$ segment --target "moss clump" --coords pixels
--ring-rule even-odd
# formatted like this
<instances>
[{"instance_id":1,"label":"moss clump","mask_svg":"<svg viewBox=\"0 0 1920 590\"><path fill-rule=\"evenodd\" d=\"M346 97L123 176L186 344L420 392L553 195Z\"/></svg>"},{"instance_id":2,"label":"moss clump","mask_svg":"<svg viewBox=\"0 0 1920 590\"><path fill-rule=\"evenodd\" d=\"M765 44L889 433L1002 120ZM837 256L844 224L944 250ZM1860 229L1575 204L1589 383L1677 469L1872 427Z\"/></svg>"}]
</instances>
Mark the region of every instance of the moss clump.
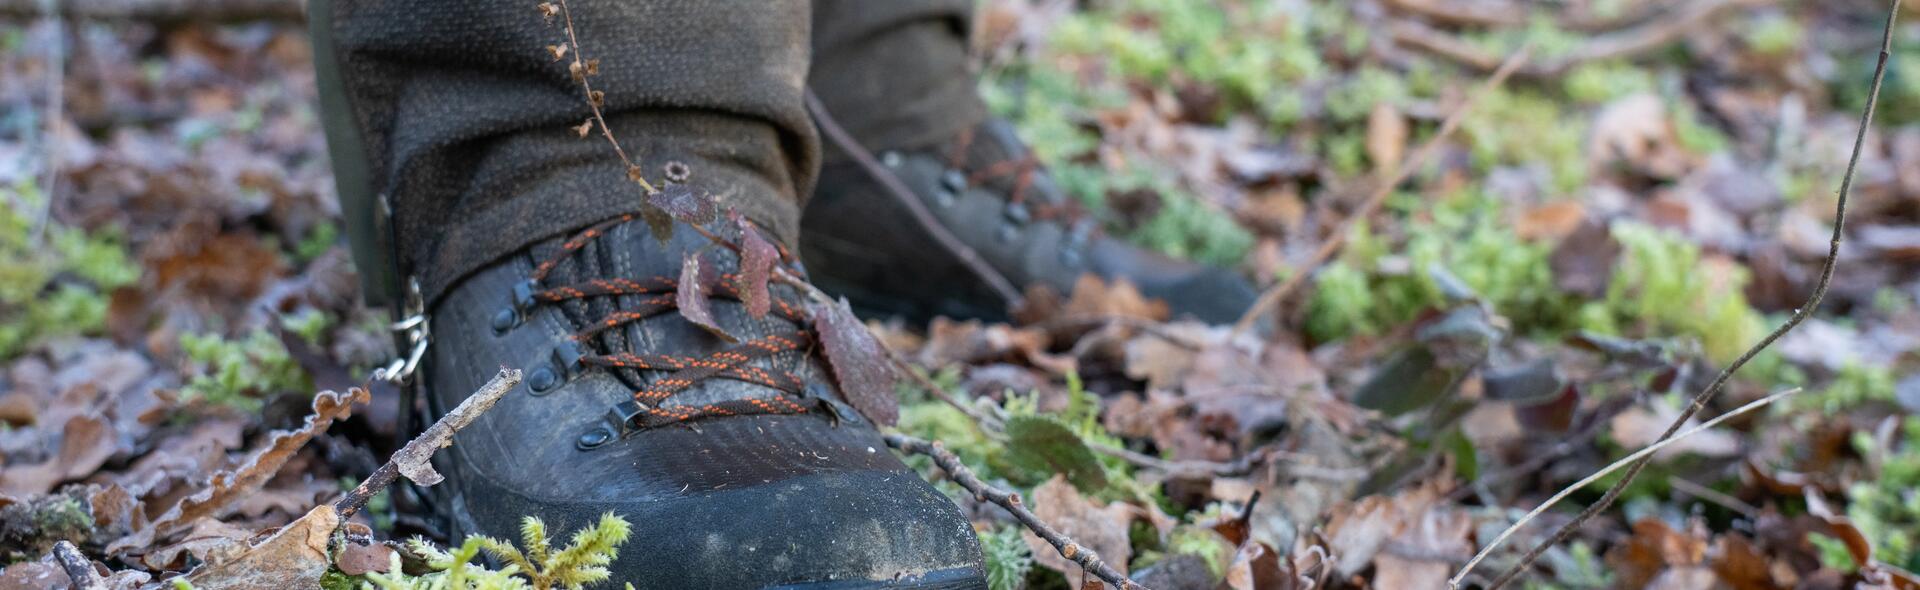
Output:
<instances>
[{"instance_id":1,"label":"moss clump","mask_svg":"<svg viewBox=\"0 0 1920 590\"><path fill-rule=\"evenodd\" d=\"M1457 278L1498 312L1514 320L1521 332L1549 332L1563 329L1573 302L1554 287L1549 262L1551 245L1522 240L1504 223L1499 222L1499 203L1483 193L1471 192L1445 200L1430 212L1432 218L1409 222L1407 235L1397 244L1363 226L1354 232L1344 257L1321 271L1316 291L1309 301L1307 332L1318 341L1334 340L1355 334L1372 334L1410 320L1423 310L1444 304L1447 296L1435 274L1440 271ZM1412 197L1403 195L1396 198L1403 203Z\"/></svg>"},{"instance_id":2,"label":"moss clump","mask_svg":"<svg viewBox=\"0 0 1920 590\"><path fill-rule=\"evenodd\" d=\"M1911 532L1920 528L1920 474L1920 417L1909 416L1900 424L1901 441L1892 449L1880 449L1869 433L1857 431L1852 442L1858 451L1864 455L1883 456L1879 477L1868 477L1854 483L1847 491L1848 501L1847 516L1872 543L1876 560L1912 571L1920 566L1920 545Z\"/></svg>"},{"instance_id":3,"label":"moss clump","mask_svg":"<svg viewBox=\"0 0 1920 590\"><path fill-rule=\"evenodd\" d=\"M422 590L467 589L495 590L518 589L547 590L558 588L577 590L588 584L604 581L611 575L607 567L617 557L618 549L631 535L628 521L608 512L596 523L575 533L567 546L556 551L551 546L544 523L536 517L524 517L522 527L522 549L508 542L484 536L469 536L461 546L445 552L423 540L415 539L408 543L409 550L426 558L431 573L415 576L403 574L398 553L394 555L388 573L367 573L362 586L393 590ZM496 570L470 563L483 551L506 566Z\"/></svg>"},{"instance_id":4,"label":"moss clump","mask_svg":"<svg viewBox=\"0 0 1920 590\"><path fill-rule=\"evenodd\" d=\"M180 344L193 368L193 376L181 392L183 401L198 402L245 411L257 410L267 398L279 394L293 392L311 392L312 386L309 377L293 358L279 338L264 330L255 330L242 339L230 340L215 334L181 334Z\"/></svg>"},{"instance_id":5,"label":"moss clump","mask_svg":"<svg viewBox=\"0 0 1920 590\"><path fill-rule=\"evenodd\" d=\"M988 585L991 590L1018 590L1023 587L1025 578L1032 568L1031 550L1023 538L1020 527L1009 525L992 530L977 532L985 561Z\"/></svg>"},{"instance_id":6,"label":"moss clump","mask_svg":"<svg viewBox=\"0 0 1920 590\"><path fill-rule=\"evenodd\" d=\"M1744 269L1728 267L1720 277L1702 271L1701 248L1673 233L1637 223L1617 223L1612 232L1624 250L1605 298L1605 311L1582 313L1585 329L1603 333L1623 333L1634 327L1633 333L1645 335L1678 335L1699 338L1707 357L1716 363L1727 364L1756 342L1765 330L1765 318L1747 303L1743 290L1748 277Z\"/></svg>"},{"instance_id":7,"label":"moss clump","mask_svg":"<svg viewBox=\"0 0 1920 590\"><path fill-rule=\"evenodd\" d=\"M35 229L45 199L32 184L22 184L0 189L0 319L0 360L12 358L43 342L57 338L100 334L104 327L110 291L137 281L141 270L129 260L122 239L113 231L86 231L49 220L36 240Z\"/></svg>"},{"instance_id":8,"label":"moss clump","mask_svg":"<svg viewBox=\"0 0 1920 590\"><path fill-rule=\"evenodd\" d=\"M83 499L81 487L69 487L67 492L37 497L0 508L0 559L8 563L37 558L47 553L56 542L64 540L84 546L95 525L89 507Z\"/></svg>"},{"instance_id":9,"label":"moss clump","mask_svg":"<svg viewBox=\"0 0 1920 590\"><path fill-rule=\"evenodd\" d=\"M1535 90L1502 88L1488 94L1464 120L1459 132L1469 145L1475 167L1483 171L1502 166L1543 166L1552 180L1551 188L1554 194L1569 196L1587 183L1589 172L1586 157L1586 126L1567 124L1577 118L1563 108L1555 98Z\"/></svg>"}]
</instances>

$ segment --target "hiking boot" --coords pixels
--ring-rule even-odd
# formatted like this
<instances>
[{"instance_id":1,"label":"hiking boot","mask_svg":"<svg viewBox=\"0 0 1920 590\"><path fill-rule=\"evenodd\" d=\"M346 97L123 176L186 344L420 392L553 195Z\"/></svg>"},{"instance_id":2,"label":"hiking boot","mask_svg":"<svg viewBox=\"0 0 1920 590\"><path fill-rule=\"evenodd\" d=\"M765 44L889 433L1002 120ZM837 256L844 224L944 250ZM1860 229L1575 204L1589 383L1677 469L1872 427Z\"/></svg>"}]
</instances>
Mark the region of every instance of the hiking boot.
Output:
<instances>
[{"instance_id":1,"label":"hiking boot","mask_svg":"<svg viewBox=\"0 0 1920 590\"><path fill-rule=\"evenodd\" d=\"M1166 301L1175 316L1187 316L1214 324L1231 323L1251 305L1257 295L1249 281L1232 271L1169 258L1102 235L1095 220L1079 211L1003 121L990 118L942 148L865 152L829 120L819 122L828 144L844 152L823 167L818 185L802 219L801 250L817 285L830 292L844 295L866 311L902 315L919 321L935 315L1002 320L1027 287L1040 284L1066 295L1083 274L1090 273L1106 280L1126 279L1148 296Z\"/></svg>"},{"instance_id":2,"label":"hiking boot","mask_svg":"<svg viewBox=\"0 0 1920 590\"><path fill-rule=\"evenodd\" d=\"M729 280L712 280L711 316L735 344L698 327L679 314L674 293L684 255L705 249L701 265L732 274L738 261L683 224L665 246L653 238L648 225L630 215L600 223L567 239L542 242L482 269L447 290L431 311L432 345L420 370L428 419L446 414L501 367L520 368L525 379L434 458L447 481L426 491L452 523L454 539L475 533L516 540L523 516L540 516L557 537L590 524L609 511L625 518L634 529L612 566L611 588L630 581L637 588L986 588L975 533L954 504L890 453L872 423L849 407L832 381L790 289L776 284L770 314L758 319L747 314Z\"/></svg>"}]
</instances>

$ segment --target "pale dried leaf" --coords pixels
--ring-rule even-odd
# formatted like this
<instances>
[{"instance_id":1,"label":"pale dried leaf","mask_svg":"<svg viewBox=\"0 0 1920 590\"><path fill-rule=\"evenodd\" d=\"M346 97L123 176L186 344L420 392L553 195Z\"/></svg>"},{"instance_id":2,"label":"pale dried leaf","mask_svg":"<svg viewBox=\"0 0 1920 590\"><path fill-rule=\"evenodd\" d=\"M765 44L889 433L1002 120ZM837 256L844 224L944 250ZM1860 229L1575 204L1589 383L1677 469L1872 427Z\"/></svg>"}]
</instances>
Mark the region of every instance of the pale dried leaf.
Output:
<instances>
[{"instance_id":1,"label":"pale dried leaf","mask_svg":"<svg viewBox=\"0 0 1920 590\"><path fill-rule=\"evenodd\" d=\"M243 549L228 558L209 561L187 574L187 580L199 588L219 588L225 590L278 590L319 587L320 578L329 568L328 539L341 522L331 505L322 504L260 543Z\"/></svg>"},{"instance_id":2,"label":"pale dried leaf","mask_svg":"<svg viewBox=\"0 0 1920 590\"><path fill-rule=\"evenodd\" d=\"M1031 505L1036 516L1079 544L1094 551L1103 561L1120 571L1127 571L1132 549L1128 539L1128 526L1137 510L1123 503L1097 504L1085 497L1061 476L1056 476L1032 490ZM1030 531L1024 531L1023 535L1037 564L1061 573L1065 576L1069 586L1076 586L1086 578L1078 565L1063 557L1048 543Z\"/></svg>"},{"instance_id":3,"label":"pale dried leaf","mask_svg":"<svg viewBox=\"0 0 1920 590\"><path fill-rule=\"evenodd\" d=\"M1405 117L1391 104L1383 102L1375 105L1369 116L1366 138L1366 150L1375 170L1383 175L1392 174L1401 164L1407 145L1410 133L1410 127Z\"/></svg>"},{"instance_id":4,"label":"pale dried leaf","mask_svg":"<svg viewBox=\"0 0 1920 590\"><path fill-rule=\"evenodd\" d=\"M236 500L258 490L302 447L316 435L324 431L335 421L349 417L353 404L364 404L371 399L366 390L356 388L343 395L331 391L317 394L312 404L313 412L306 420L302 428L294 431L275 431L265 447L255 452L237 469L215 473L204 489L181 500L147 526L108 545L107 552L116 555L143 550L157 541L182 530L201 518L216 515Z\"/></svg>"}]
</instances>

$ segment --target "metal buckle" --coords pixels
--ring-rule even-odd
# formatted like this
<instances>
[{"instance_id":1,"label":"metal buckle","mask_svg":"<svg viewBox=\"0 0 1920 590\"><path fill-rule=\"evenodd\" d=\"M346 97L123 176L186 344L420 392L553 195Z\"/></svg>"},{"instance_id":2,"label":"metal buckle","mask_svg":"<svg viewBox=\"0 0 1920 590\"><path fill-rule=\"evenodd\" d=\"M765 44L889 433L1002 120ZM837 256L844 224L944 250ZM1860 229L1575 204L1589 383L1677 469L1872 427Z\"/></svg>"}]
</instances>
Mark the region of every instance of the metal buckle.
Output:
<instances>
[{"instance_id":1,"label":"metal buckle","mask_svg":"<svg viewBox=\"0 0 1920 590\"><path fill-rule=\"evenodd\" d=\"M431 340L430 322L424 310L424 301L417 279L409 279L405 305L405 317L390 324L389 329L394 333L404 335L404 341L409 350L405 356L392 359L386 366L375 369L372 378L396 385L405 385L411 382Z\"/></svg>"}]
</instances>

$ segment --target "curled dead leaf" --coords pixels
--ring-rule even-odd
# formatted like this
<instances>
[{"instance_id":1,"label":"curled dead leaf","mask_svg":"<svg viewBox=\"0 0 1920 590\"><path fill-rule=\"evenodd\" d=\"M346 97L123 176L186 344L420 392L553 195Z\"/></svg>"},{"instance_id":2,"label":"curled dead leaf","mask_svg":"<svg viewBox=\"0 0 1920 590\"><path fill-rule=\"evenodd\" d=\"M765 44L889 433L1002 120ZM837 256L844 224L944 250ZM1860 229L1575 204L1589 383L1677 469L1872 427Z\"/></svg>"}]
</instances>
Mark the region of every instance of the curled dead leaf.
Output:
<instances>
[{"instance_id":1,"label":"curled dead leaf","mask_svg":"<svg viewBox=\"0 0 1920 590\"><path fill-rule=\"evenodd\" d=\"M312 404L313 412L299 430L274 432L266 446L254 452L238 468L214 474L204 489L180 500L147 526L108 545L107 552L116 556L145 550L166 537L186 529L199 519L216 515L235 501L258 490L301 448L316 435L326 430L334 421L343 420L350 415L353 405L366 403L371 397L366 390L356 388L343 395L330 391L317 394Z\"/></svg>"}]
</instances>

